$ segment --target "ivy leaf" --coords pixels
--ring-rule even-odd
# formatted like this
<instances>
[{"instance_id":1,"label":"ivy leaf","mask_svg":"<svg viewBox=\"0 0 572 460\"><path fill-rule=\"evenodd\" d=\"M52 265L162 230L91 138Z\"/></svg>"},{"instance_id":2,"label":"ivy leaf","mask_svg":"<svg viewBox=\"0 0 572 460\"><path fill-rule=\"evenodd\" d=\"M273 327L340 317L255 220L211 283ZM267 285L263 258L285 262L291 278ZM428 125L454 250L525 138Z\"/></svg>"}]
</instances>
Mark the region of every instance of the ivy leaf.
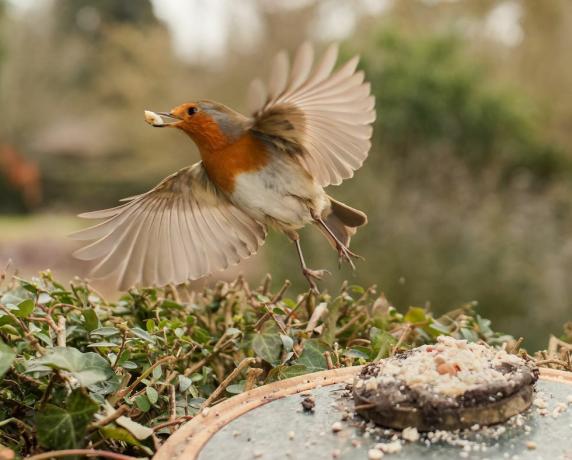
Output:
<instances>
[{"instance_id":1,"label":"ivy leaf","mask_svg":"<svg viewBox=\"0 0 572 460\"><path fill-rule=\"evenodd\" d=\"M52 404L46 404L44 408L37 413L35 418L38 441L44 447L50 449L69 449L82 447L87 426L91 421L98 408L98 404L80 390L76 390L71 393L65 408L60 407Z\"/></svg>"},{"instance_id":2,"label":"ivy leaf","mask_svg":"<svg viewBox=\"0 0 572 460\"><path fill-rule=\"evenodd\" d=\"M120 330L115 327L102 327L94 330L89 334L94 335L105 337L108 337L120 334Z\"/></svg>"},{"instance_id":3,"label":"ivy leaf","mask_svg":"<svg viewBox=\"0 0 572 460\"><path fill-rule=\"evenodd\" d=\"M27 372L32 372L45 367L64 370L70 372L79 382L83 386L88 386L111 379L115 374L107 360L98 354L93 352L83 353L76 349L71 347L55 347L46 356L30 361L28 364Z\"/></svg>"},{"instance_id":4,"label":"ivy leaf","mask_svg":"<svg viewBox=\"0 0 572 460\"><path fill-rule=\"evenodd\" d=\"M388 357L396 344L397 340L392 335L385 331L381 331L379 328L371 327L370 333L372 353L370 357L375 361Z\"/></svg>"},{"instance_id":5,"label":"ivy leaf","mask_svg":"<svg viewBox=\"0 0 572 460\"><path fill-rule=\"evenodd\" d=\"M267 383L274 382L272 381L282 380L306 374L310 372L304 365L300 364L290 365L292 366L285 365L281 365L274 368L269 372L267 379Z\"/></svg>"},{"instance_id":6,"label":"ivy leaf","mask_svg":"<svg viewBox=\"0 0 572 460\"><path fill-rule=\"evenodd\" d=\"M241 383L233 384L229 385L226 389L227 392L231 394L238 394L244 392L245 382L239 382Z\"/></svg>"},{"instance_id":7,"label":"ivy leaf","mask_svg":"<svg viewBox=\"0 0 572 460\"><path fill-rule=\"evenodd\" d=\"M300 357L297 361L297 364L304 365L309 372L314 372L327 369L327 364L323 353L330 350L330 348L327 343L319 339L309 339L304 342L304 348Z\"/></svg>"},{"instance_id":8,"label":"ivy leaf","mask_svg":"<svg viewBox=\"0 0 572 460\"><path fill-rule=\"evenodd\" d=\"M13 311L14 315L20 318L26 318L30 316L35 308L35 302L31 299L25 299L18 304L17 309Z\"/></svg>"},{"instance_id":9,"label":"ivy leaf","mask_svg":"<svg viewBox=\"0 0 572 460\"><path fill-rule=\"evenodd\" d=\"M82 316L84 317L84 321L85 329L89 332L91 332L97 329L99 325L99 321L97 315L93 309L89 308L88 309L84 309L82 312Z\"/></svg>"},{"instance_id":10,"label":"ivy leaf","mask_svg":"<svg viewBox=\"0 0 572 460\"><path fill-rule=\"evenodd\" d=\"M191 379L183 375L179 375L178 378L179 386L179 390L181 393L185 393L191 386L193 382Z\"/></svg>"},{"instance_id":11,"label":"ivy leaf","mask_svg":"<svg viewBox=\"0 0 572 460\"><path fill-rule=\"evenodd\" d=\"M278 364L283 342L279 334L272 327L268 327L259 333L255 334L252 340L252 347L257 356L269 363L273 365Z\"/></svg>"},{"instance_id":12,"label":"ivy leaf","mask_svg":"<svg viewBox=\"0 0 572 460\"><path fill-rule=\"evenodd\" d=\"M426 310L421 307L410 307L405 315L404 319L406 322L415 324L419 323L423 323L427 321Z\"/></svg>"},{"instance_id":13,"label":"ivy leaf","mask_svg":"<svg viewBox=\"0 0 572 460\"><path fill-rule=\"evenodd\" d=\"M10 367L16 356L16 353L7 345L0 341L0 378L4 375Z\"/></svg>"},{"instance_id":14,"label":"ivy leaf","mask_svg":"<svg viewBox=\"0 0 572 460\"><path fill-rule=\"evenodd\" d=\"M130 329L130 332L136 337L146 341L153 344L155 343L155 337L154 337L147 332L142 329L138 327L133 327L135 328Z\"/></svg>"},{"instance_id":15,"label":"ivy leaf","mask_svg":"<svg viewBox=\"0 0 572 460\"><path fill-rule=\"evenodd\" d=\"M159 397L159 395L155 388L149 386L149 387L146 388L146 395L151 405L153 405L158 401Z\"/></svg>"},{"instance_id":16,"label":"ivy leaf","mask_svg":"<svg viewBox=\"0 0 572 460\"><path fill-rule=\"evenodd\" d=\"M148 412L151 408L151 404L149 400L146 395L140 395L135 398L135 403L138 409L139 409L144 412Z\"/></svg>"}]
</instances>

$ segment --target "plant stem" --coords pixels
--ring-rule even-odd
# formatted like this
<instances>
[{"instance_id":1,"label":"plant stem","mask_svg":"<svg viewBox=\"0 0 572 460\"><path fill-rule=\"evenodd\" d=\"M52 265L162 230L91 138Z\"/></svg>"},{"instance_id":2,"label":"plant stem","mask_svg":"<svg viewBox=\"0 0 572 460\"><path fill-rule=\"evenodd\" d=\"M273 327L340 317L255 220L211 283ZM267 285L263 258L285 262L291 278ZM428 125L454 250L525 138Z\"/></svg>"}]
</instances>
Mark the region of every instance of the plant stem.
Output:
<instances>
[{"instance_id":1,"label":"plant stem","mask_svg":"<svg viewBox=\"0 0 572 460\"><path fill-rule=\"evenodd\" d=\"M160 359L154 363L147 369L128 387L117 394L116 401L126 396L132 392L147 376L151 374L154 369L160 365L166 363L175 359L175 357L171 356L167 356L161 359Z\"/></svg>"},{"instance_id":2,"label":"plant stem","mask_svg":"<svg viewBox=\"0 0 572 460\"><path fill-rule=\"evenodd\" d=\"M26 460L46 460L61 457L82 455L90 457L94 456L118 460L135 460L136 457L129 456L103 450L85 449L67 449L63 450L47 452L27 457Z\"/></svg>"},{"instance_id":3,"label":"plant stem","mask_svg":"<svg viewBox=\"0 0 572 460\"><path fill-rule=\"evenodd\" d=\"M107 417L96 422L91 425L91 429L95 429L103 427L113 422L129 410L129 406L123 404L115 411Z\"/></svg>"},{"instance_id":4,"label":"plant stem","mask_svg":"<svg viewBox=\"0 0 572 460\"><path fill-rule=\"evenodd\" d=\"M240 373L245 367L248 367L256 362L256 358L244 358L239 364L215 390L211 394L207 399L202 405L201 407L204 408L208 407L230 384Z\"/></svg>"}]
</instances>

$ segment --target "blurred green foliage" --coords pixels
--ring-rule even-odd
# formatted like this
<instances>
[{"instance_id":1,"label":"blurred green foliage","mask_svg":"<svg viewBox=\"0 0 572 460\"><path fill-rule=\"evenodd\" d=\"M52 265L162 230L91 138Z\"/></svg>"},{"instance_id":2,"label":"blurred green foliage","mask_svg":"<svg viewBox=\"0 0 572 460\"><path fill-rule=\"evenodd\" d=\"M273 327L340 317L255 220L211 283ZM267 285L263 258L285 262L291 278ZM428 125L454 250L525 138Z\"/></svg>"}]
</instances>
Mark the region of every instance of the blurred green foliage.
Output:
<instances>
[{"instance_id":1,"label":"blurred green foliage","mask_svg":"<svg viewBox=\"0 0 572 460\"><path fill-rule=\"evenodd\" d=\"M524 169L540 180L547 180L557 173L569 173L569 160L561 149L540 134L532 104L516 91L497 85L488 78L484 67L466 56L464 42L457 35L409 36L392 29L375 32L363 54L363 68L372 84L377 103L378 116L374 140L385 156L391 156L403 161L418 160L417 156L429 156L446 151L465 162L472 173L477 174L492 166L500 167L504 176L511 176ZM373 163L380 158L373 156Z\"/></svg>"}]
</instances>

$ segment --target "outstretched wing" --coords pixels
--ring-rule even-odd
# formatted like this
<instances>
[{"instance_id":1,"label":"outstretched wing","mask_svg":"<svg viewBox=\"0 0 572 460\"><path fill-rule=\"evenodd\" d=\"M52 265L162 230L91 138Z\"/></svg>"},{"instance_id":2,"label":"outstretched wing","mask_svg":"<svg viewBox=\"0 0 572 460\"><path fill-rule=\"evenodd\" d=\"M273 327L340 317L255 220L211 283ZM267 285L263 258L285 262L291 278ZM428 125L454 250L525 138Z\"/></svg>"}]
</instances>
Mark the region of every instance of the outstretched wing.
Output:
<instances>
[{"instance_id":1,"label":"outstretched wing","mask_svg":"<svg viewBox=\"0 0 572 460\"><path fill-rule=\"evenodd\" d=\"M83 240L97 240L73 253L77 258L85 260L98 260L92 275L99 277L115 273L122 289L138 283L144 286L161 286L171 282L177 284L196 279L225 268L255 253L263 243L266 235L266 227L253 219L236 207L211 184L201 162L190 167L184 168L166 178L153 189L143 194L127 199L125 204L114 208L82 214L83 218L106 219L102 223L75 233L72 237Z\"/></svg>"},{"instance_id":2,"label":"outstretched wing","mask_svg":"<svg viewBox=\"0 0 572 460\"><path fill-rule=\"evenodd\" d=\"M271 139L286 151L299 153L300 161L321 186L335 185L352 176L354 171L360 168L367 155L371 145L372 123L375 119L374 100L369 83L364 82L364 71L356 71L358 60L357 56L348 61L338 71L332 72L339 52L336 45L330 46L319 63L313 66L314 54L312 46L306 43L298 50L290 72L287 54L282 52L277 55L272 66L270 78L267 87L258 79L252 83L249 95L249 105L254 117L253 131Z\"/></svg>"}]
</instances>

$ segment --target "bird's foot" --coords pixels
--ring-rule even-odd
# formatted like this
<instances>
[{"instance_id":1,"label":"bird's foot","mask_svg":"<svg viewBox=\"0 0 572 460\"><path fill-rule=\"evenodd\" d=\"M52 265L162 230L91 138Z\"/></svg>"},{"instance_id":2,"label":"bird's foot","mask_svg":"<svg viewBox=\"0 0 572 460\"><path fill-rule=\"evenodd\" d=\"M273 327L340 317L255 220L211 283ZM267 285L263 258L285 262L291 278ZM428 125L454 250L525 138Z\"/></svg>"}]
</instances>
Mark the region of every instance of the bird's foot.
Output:
<instances>
[{"instance_id":1,"label":"bird's foot","mask_svg":"<svg viewBox=\"0 0 572 460\"><path fill-rule=\"evenodd\" d=\"M341 244L337 244L338 258L338 263L341 268L342 261L346 261L351 267L354 271L356 269L355 265L352 259L356 259L365 260L363 257L353 252L347 247Z\"/></svg>"},{"instance_id":2,"label":"bird's foot","mask_svg":"<svg viewBox=\"0 0 572 460\"><path fill-rule=\"evenodd\" d=\"M303 273L307 280L309 284L311 289L314 293L318 294L319 292L316 282L316 280L322 280L324 276L332 274L327 270L315 270L307 268L303 268Z\"/></svg>"}]
</instances>

